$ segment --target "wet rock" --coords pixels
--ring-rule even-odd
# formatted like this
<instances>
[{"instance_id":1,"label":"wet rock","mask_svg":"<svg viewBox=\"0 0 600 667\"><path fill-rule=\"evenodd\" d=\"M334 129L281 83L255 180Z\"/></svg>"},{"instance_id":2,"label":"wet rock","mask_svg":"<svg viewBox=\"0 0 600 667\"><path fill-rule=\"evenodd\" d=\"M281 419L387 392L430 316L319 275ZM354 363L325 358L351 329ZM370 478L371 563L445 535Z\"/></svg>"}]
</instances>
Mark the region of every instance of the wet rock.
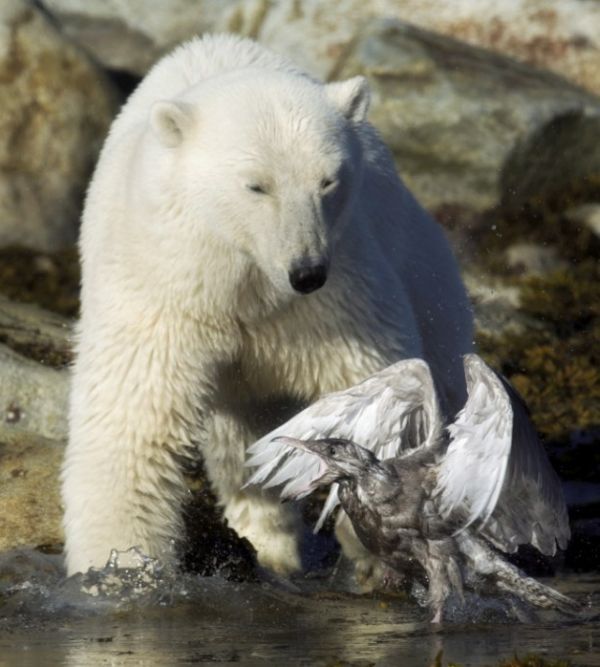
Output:
<instances>
[{"instance_id":1,"label":"wet rock","mask_svg":"<svg viewBox=\"0 0 600 667\"><path fill-rule=\"evenodd\" d=\"M0 95L2 111L0 115L0 246L17 243L44 249L56 248L74 241L83 193L100 146L116 108L116 98L109 84L102 74L76 47L64 40L42 13L23 0L4 0L0 6Z\"/></svg>"},{"instance_id":2,"label":"wet rock","mask_svg":"<svg viewBox=\"0 0 600 667\"><path fill-rule=\"evenodd\" d=\"M59 496L59 472L64 446L64 441L46 438L4 423L0 425L0 552L21 546L33 546L52 545L63 542L61 523L62 513Z\"/></svg>"},{"instance_id":3,"label":"wet rock","mask_svg":"<svg viewBox=\"0 0 600 667\"><path fill-rule=\"evenodd\" d=\"M195 35L213 30L220 16L229 8L238 4L233 0L171 0L167 2L160 0L132 0L117 3L100 0L43 0L43 5L59 23L66 34L83 47L102 65L112 69L124 70L142 76L157 59L176 44ZM246 5L254 6L260 3L246 1Z\"/></svg>"}]
</instances>

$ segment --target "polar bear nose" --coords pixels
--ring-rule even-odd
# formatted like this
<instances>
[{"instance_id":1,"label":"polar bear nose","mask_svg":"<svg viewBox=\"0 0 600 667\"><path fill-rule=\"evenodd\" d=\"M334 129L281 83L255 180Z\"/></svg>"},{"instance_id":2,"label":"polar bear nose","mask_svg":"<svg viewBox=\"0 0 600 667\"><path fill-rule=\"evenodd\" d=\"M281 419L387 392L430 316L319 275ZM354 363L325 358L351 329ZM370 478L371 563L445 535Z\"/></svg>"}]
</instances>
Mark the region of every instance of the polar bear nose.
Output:
<instances>
[{"instance_id":1,"label":"polar bear nose","mask_svg":"<svg viewBox=\"0 0 600 667\"><path fill-rule=\"evenodd\" d=\"M294 290L303 294L307 294L316 290L323 286L327 278L327 268L325 264L319 264L312 266L301 266L291 270L289 273L289 281Z\"/></svg>"}]
</instances>

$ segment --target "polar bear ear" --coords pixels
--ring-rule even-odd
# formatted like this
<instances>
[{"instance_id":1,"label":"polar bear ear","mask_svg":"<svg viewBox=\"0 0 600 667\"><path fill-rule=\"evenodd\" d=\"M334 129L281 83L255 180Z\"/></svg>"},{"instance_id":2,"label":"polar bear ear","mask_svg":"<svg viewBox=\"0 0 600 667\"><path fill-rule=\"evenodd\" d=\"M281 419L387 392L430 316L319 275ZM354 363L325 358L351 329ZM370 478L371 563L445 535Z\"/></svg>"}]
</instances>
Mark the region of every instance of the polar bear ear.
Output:
<instances>
[{"instance_id":1,"label":"polar bear ear","mask_svg":"<svg viewBox=\"0 0 600 667\"><path fill-rule=\"evenodd\" d=\"M365 77L361 76L357 76L345 81L332 83L326 86L326 92L329 99L347 119L354 123L360 123L366 119L367 114L370 102L370 91L368 83Z\"/></svg>"},{"instance_id":2,"label":"polar bear ear","mask_svg":"<svg viewBox=\"0 0 600 667\"><path fill-rule=\"evenodd\" d=\"M168 147L176 147L182 142L192 123L193 118L192 111L190 106L180 102L168 101L158 101L152 106L150 114L150 123L153 130L162 144Z\"/></svg>"}]
</instances>

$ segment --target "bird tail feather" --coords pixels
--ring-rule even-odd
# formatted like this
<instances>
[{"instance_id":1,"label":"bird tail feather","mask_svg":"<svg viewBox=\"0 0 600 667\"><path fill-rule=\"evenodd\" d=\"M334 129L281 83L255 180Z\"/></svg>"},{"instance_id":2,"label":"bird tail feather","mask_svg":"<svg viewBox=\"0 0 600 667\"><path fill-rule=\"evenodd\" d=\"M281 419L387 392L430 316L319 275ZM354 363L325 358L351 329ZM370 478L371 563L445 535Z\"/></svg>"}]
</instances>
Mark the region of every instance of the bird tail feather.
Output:
<instances>
[{"instance_id":1,"label":"bird tail feather","mask_svg":"<svg viewBox=\"0 0 600 667\"><path fill-rule=\"evenodd\" d=\"M566 614L575 614L581 611L581 605L576 601L543 584L532 578L527 576L514 566L502 560L498 559L496 571L498 588L513 594L528 603L540 608L557 610Z\"/></svg>"}]
</instances>

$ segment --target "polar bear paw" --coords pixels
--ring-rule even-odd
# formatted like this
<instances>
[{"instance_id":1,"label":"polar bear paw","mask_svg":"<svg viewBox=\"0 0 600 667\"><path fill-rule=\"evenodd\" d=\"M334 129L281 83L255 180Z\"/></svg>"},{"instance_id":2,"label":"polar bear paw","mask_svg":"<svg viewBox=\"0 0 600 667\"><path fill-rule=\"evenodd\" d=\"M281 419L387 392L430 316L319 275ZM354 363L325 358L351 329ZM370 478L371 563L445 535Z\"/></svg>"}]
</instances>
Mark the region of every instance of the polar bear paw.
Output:
<instances>
[{"instance_id":1,"label":"polar bear paw","mask_svg":"<svg viewBox=\"0 0 600 667\"><path fill-rule=\"evenodd\" d=\"M281 505L278 500L256 495L238 494L225 507L225 516L229 524L240 536L248 539L256 549L259 564L281 575L287 576L302 569L298 543L299 525L297 517L290 508Z\"/></svg>"}]
</instances>

